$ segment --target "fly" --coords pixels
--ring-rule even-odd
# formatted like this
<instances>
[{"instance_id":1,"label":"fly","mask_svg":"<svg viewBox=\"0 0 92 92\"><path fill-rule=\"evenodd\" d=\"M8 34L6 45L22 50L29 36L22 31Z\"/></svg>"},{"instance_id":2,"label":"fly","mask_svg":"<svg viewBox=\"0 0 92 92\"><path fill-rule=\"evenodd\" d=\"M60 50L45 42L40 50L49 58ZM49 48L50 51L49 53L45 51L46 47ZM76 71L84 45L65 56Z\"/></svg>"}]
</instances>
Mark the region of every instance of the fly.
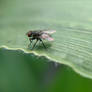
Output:
<instances>
[{"instance_id":1,"label":"fly","mask_svg":"<svg viewBox=\"0 0 92 92\"><path fill-rule=\"evenodd\" d=\"M38 41L42 42L44 48L46 49L46 47L44 43L43 44L43 40L53 41L54 40L51 36L51 34L52 34L57 31L53 30L33 30L35 31L32 30L26 33L26 34L29 38L30 44L29 44L30 46L33 41L33 40L37 40L36 41L33 46L32 48L33 50L36 45Z\"/></svg>"}]
</instances>

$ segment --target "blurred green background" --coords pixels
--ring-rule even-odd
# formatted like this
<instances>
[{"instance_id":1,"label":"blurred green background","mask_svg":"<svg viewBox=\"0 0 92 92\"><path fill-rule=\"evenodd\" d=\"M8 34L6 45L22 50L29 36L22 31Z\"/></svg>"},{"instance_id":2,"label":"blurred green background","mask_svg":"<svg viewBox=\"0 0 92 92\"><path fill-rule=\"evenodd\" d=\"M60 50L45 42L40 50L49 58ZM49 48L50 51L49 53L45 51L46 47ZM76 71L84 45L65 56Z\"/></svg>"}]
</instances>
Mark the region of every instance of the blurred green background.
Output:
<instances>
[{"instance_id":1,"label":"blurred green background","mask_svg":"<svg viewBox=\"0 0 92 92\"><path fill-rule=\"evenodd\" d=\"M33 55L27 54L23 54L25 53L19 50L15 51L13 51L4 49L0 49L0 92L91 92L92 90L92 80L88 79L85 78L80 76L80 75L75 73L72 69L64 65L59 64L56 66L55 62L49 61L44 57L40 57L40 58Z\"/></svg>"}]
</instances>

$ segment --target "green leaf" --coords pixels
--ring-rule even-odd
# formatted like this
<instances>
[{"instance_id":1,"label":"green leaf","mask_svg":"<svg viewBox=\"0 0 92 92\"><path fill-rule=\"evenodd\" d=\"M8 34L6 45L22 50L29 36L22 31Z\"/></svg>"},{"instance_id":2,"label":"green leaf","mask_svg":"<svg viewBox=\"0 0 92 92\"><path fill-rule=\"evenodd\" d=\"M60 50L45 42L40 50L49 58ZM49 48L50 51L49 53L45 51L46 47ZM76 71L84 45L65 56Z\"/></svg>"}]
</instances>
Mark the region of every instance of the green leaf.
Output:
<instances>
[{"instance_id":1,"label":"green leaf","mask_svg":"<svg viewBox=\"0 0 92 92\"><path fill-rule=\"evenodd\" d=\"M45 81L46 72L48 72L49 65L50 63L45 61L48 61L42 57L39 58L39 57L29 54L23 54L23 51L18 50L14 51L2 49L0 49L0 91L3 92L44 92L39 90L42 88L43 88L44 84L46 84ZM43 61L44 59L44 63Z\"/></svg>"},{"instance_id":2,"label":"green leaf","mask_svg":"<svg viewBox=\"0 0 92 92\"><path fill-rule=\"evenodd\" d=\"M92 14L91 9L92 11L92 7L91 5L92 1L88 0L83 1L83 0L58 0L55 1L51 0L6 0L1 0L0 3L0 45L1 49L3 47L13 50L17 50L18 49L22 50L26 53L30 53L30 54L34 53L36 55L41 56L45 56L49 59L59 63L66 64L70 66L76 71L80 74L86 77L91 78L92 78L92 28L91 24L92 20ZM33 51L28 48L29 41L26 35L24 34L30 30L38 30L40 29L48 29L52 30L53 29L57 31L55 32L57 33L53 34L54 42L50 43L51 42L45 42L45 43L48 48L48 50L45 50L40 43L40 46L39 43Z\"/></svg>"},{"instance_id":3,"label":"green leaf","mask_svg":"<svg viewBox=\"0 0 92 92\"><path fill-rule=\"evenodd\" d=\"M7 50L0 48L0 92L57 92L58 89L58 92L91 92L92 88L91 89L92 81L92 80L85 78L84 78L77 74L71 69L61 64L57 66L59 67L55 67L53 62L47 62L47 59L43 57L39 57L31 54L24 54L24 52L19 50L14 51L12 50Z\"/></svg>"}]
</instances>

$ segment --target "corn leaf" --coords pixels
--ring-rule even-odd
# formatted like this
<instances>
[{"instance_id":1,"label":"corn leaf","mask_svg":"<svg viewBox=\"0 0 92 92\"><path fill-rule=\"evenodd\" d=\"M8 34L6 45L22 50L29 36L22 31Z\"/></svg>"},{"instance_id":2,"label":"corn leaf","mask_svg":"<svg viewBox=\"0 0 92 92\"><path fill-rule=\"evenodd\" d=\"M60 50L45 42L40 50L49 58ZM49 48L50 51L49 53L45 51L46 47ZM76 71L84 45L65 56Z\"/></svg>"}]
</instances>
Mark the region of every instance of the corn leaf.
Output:
<instances>
[{"instance_id":1,"label":"corn leaf","mask_svg":"<svg viewBox=\"0 0 92 92\"><path fill-rule=\"evenodd\" d=\"M53 61L68 65L69 66L73 68L76 72L86 77L91 78L92 78L92 28L91 24L92 20L92 4L91 6L92 1L88 0L83 1L83 0L36 0L0 0L0 47L3 48L3 47L9 49L14 50L18 50L16 49L22 50L26 53L34 54L40 56L44 56L50 60ZM56 30L56 34L55 32L52 36L54 38L54 42L44 41L45 46L46 44L47 49L44 49L44 48L41 43L38 43L34 50L31 50L31 45L28 49L29 40L27 36L24 34L30 30L45 30L43 29L50 30Z\"/></svg>"}]
</instances>

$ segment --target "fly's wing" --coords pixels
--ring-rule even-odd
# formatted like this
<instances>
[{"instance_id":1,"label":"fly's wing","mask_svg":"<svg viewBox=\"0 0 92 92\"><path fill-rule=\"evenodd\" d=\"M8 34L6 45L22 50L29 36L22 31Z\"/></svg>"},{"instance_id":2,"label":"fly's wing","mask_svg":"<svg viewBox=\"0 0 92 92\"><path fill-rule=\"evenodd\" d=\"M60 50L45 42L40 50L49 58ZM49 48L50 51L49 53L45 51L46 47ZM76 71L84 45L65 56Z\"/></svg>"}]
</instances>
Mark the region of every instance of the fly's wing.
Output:
<instances>
[{"instance_id":1,"label":"fly's wing","mask_svg":"<svg viewBox=\"0 0 92 92\"><path fill-rule=\"evenodd\" d=\"M41 38L45 40L51 41L55 40L49 35L44 33L44 34L41 35Z\"/></svg>"},{"instance_id":2,"label":"fly's wing","mask_svg":"<svg viewBox=\"0 0 92 92\"><path fill-rule=\"evenodd\" d=\"M45 31L41 31L41 33L52 34L56 32L56 30L43 30Z\"/></svg>"}]
</instances>

